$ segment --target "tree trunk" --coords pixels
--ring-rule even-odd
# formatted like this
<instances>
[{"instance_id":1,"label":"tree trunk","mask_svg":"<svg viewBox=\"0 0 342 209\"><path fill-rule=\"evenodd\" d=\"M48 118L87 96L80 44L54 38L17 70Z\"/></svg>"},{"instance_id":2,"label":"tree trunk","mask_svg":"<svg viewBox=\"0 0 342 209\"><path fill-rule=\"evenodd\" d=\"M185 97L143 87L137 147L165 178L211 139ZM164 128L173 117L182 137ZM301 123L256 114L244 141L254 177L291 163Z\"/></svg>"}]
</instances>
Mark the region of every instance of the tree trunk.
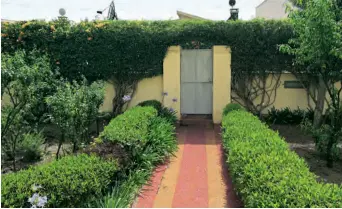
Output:
<instances>
[{"instance_id":1,"label":"tree trunk","mask_svg":"<svg viewBox=\"0 0 342 209\"><path fill-rule=\"evenodd\" d=\"M334 139L332 137L334 136L330 137L329 137L328 141L329 140L327 147L327 151L326 156L327 167L331 168L333 167L333 163L332 148Z\"/></svg>"},{"instance_id":2,"label":"tree trunk","mask_svg":"<svg viewBox=\"0 0 342 209\"><path fill-rule=\"evenodd\" d=\"M59 158L59 153L62 145L64 141L64 136L65 138L64 133L62 133L61 139L59 141L58 148L56 154L56 160L60 159Z\"/></svg>"},{"instance_id":3,"label":"tree trunk","mask_svg":"<svg viewBox=\"0 0 342 209\"><path fill-rule=\"evenodd\" d=\"M316 107L315 106L314 117L313 126L316 128L318 128L321 124L323 113L325 100L326 92L326 87L324 82L322 76L319 77L319 82L317 98Z\"/></svg>"},{"instance_id":4,"label":"tree trunk","mask_svg":"<svg viewBox=\"0 0 342 209\"><path fill-rule=\"evenodd\" d=\"M77 149L77 141L74 141L73 146L73 153L76 153Z\"/></svg>"},{"instance_id":5,"label":"tree trunk","mask_svg":"<svg viewBox=\"0 0 342 209\"><path fill-rule=\"evenodd\" d=\"M123 103L122 99L125 93L124 86L118 82L115 82L115 86L113 86L113 87L115 91L115 96L112 101L113 112L113 116L117 116L117 115L121 114L123 105Z\"/></svg>"},{"instance_id":6,"label":"tree trunk","mask_svg":"<svg viewBox=\"0 0 342 209\"><path fill-rule=\"evenodd\" d=\"M14 173L16 170L16 163L17 151L16 147L17 149L17 141L18 135L16 135L14 139L14 141L12 149L13 162L12 163Z\"/></svg>"},{"instance_id":7,"label":"tree trunk","mask_svg":"<svg viewBox=\"0 0 342 209\"><path fill-rule=\"evenodd\" d=\"M14 173L15 171L16 173L16 158L14 156L12 163Z\"/></svg>"}]
</instances>

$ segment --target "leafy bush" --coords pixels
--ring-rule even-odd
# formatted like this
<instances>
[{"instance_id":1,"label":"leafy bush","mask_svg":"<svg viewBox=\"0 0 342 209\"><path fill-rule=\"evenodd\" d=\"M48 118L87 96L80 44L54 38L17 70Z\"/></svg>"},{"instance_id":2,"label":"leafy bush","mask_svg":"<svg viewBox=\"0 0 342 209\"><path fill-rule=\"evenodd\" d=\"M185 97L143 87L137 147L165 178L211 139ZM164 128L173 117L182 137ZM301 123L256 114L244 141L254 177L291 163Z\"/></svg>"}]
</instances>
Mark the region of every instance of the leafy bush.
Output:
<instances>
[{"instance_id":1,"label":"leafy bush","mask_svg":"<svg viewBox=\"0 0 342 209\"><path fill-rule=\"evenodd\" d=\"M139 189L148 179L151 175L156 165L163 162L166 158L172 156L177 149L177 141L175 135L175 126L166 118L157 116L157 109L148 106L142 107L137 106L114 118L101 134L100 137L105 143L109 143L118 144L124 147L131 160L125 164L123 170L120 174L120 182L104 197L94 203L90 204L91 207L128 207L132 202Z\"/></svg>"},{"instance_id":2,"label":"leafy bush","mask_svg":"<svg viewBox=\"0 0 342 209\"><path fill-rule=\"evenodd\" d=\"M158 112L158 116L162 117L169 121L169 122L173 124L176 123L177 119L176 112L172 109L165 107L163 107L162 103L156 100L149 100L142 102L137 105L140 106L151 106L155 108Z\"/></svg>"},{"instance_id":3,"label":"leafy bush","mask_svg":"<svg viewBox=\"0 0 342 209\"><path fill-rule=\"evenodd\" d=\"M237 110L245 110L244 107L241 106L241 105L234 103L229 103L231 104L227 104L223 110L223 116L227 115L229 112Z\"/></svg>"},{"instance_id":4,"label":"leafy bush","mask_svg":"<svg viewBox=\"0 0 342 209\"><path fill-rule=\"evenodd\" d=\"M52 65L59 67L62 76L70 80L78 79L82 73L90 81L109 79L111 83L115 84L115 96L112 101L113 111L114 116L121 114L125 102L121 100L125 95L133 92L139 80L163 74L163 60L170 46L179 45L186 49L193 48L211 48L215 45L223 45L230 46L232 50L232 81L236 80L237 76L245 74L250 75L254 73L265 75L271 72L289 71L292 66L292 56L280 54L277 45L286 43L293 35L293 26L286 21L271 20L231 21L188 20L180 21L84 21L74 24L64 19L49 21L22 21L11 24L1 24L2 36L1 41L2 51L11 53L18 49L31 49L37 46L39 50L49 53Z\"/></svg>"},{"instance_id":5,"label":"leafy bush","mask_svg":"<svg viewBox=\"0 0 342 209\"><path fill-rule=\"evenodd\" d=\"M103 82L93 82L90 86L85 79L79 83L75 81L73 83L65 82L56 88L57 90L55 94L46 98L49 109L49 115L52 122L58 126L62 134L61 138L59 140L59 147L56 155L58 157L60 146L64 143L66 139L70 140L73 144L73 151L76 152L80 143L83 142L87 142L88 132L90 126L95 120L98 114L99 108L103 102L104 96L104 86Z\"/></svg>"},{"instance_id":6,"label":"leafy bush","mask_svg":"<svg viewBox=\"0 0 342 209\"><path fill-rule=\"evenodd\" d=\"M145 161L148 161L154 165L161 163L167 158L171 156L177 149L177 143L175 135L175 128L173 124L168 121L168 119L160 117L155 117L157 118L152 119L151 124L149 129L150 129L148 137L148 142L145 148L144 152L146 156L150 155L150 159Z\"/></svg>"},{"instance_id":7,"label":"leafy bush","mask_svg":"<svg viewBox=\"0 0 342 209\"><path fill-rule=\"evenodd\" d=\"M176 111L170 108L164 107L163 107L160 112L159 115L160 117L164 118L169 122L172 124L175 124L177 121Z\"/></svg>"},{"instance_id":8,"label":"leafy bush","mask_svg":"<svg viewBox=\"0 0 342 209\"><path fill-rule=\"evenodd\" d=\"M23 137L24 134L30 131L30 128L27 122L23 118L25 110L23 109L16 108L12 106L2 106L1 117L1 148L2 154L6 160L13 160L13 170L16 171L16 159L19 152L20 151L18 145L22 143Z\"/></svg>"},{"instance_id":9,"label":"leafy bush","mask_svg":"<svg viewBox=\"0 0 342 209\"><path fill-rule=\"evenodd\" d=\"M110 192L102 198L94 202L89 204L89 208L128 208L132 202L132 201L135 197L134 193L133 191L137 189L135 184L134 183L134 182L129 179L121 184L118 182L115 183Z\"/></svg>"},{"instance_id":10,"label":"leafy bush","mask_svg":"<svg viewBox=\"0 0 342 209\"><path fill-rule=\"evenodd\" d=\"M42 134L40 133L28 133L30 134L25 134L24 133L22 142L18 145L18 149L20 153L19 156L20 154L23 158L23 161L26 162L30 162L35 161L40 159L42 154L42 150L41 147L45 140Z\"/></svg>"},{"instance_id":11,"label":"leafy bush","mask_svg":"<svg viewBox=\"0 0 342 209\"><path fill-rule=\"evenodd\" d=\"M315 140L316 151L319 151L321 155L325 157L328 167L333 167L334 161L337 161L340 157L340 153L338 145L341 140L342 142L342 100L337 102L338 97L336 95L335 100L335 105L338 103L339 108L329 108L326 112L325 118L325 122L319 127L315 127L313 122L307 119L302 122L301 125L302 130L311 135Z\"/></svg>"},{"instance_id":12,"label":"leafy bush","mask_svg":"<svg viewBox=\"0 0 342 209\"><path fill-rule=\"evenodd\" d=\"M287 143L275 132L271 130L264 124L259 121L257 117L247 112L241 111L233 111L223 118L223 126L224 130L223 137L223 144L228 156L228 162L235 186L244 203L245 207L327 207L342 207L342 188L338 185L317 183L315 174L310 172L308 167L304 160L300 158L297 154L289 149Z\"/></svg>"},{"instance_id":13,"label":"leafy bush","mask_svg":"<svg viewBox=\"0 0 342 209\"><path fill-rule=\"evenodd\" d=\"M41 165L29 168L28 170L23 170L16 173L7 174L2 176L1 195L1 204L5 207L29 207L28 202L28 198L32 196L33 192L31 189L32 185L37 185L42 186L38 194L46 195L48 199L46 207L79 207L83 205L85 201L88 201L101 195L104 190L107 189L116 174L117 168L116 162L112 161L105 161L98 157L82 154L77 156L68 156L48 164Z\"/></svg>"},{"instance_id":14,"label":"leafy bush","mask_svg":"<svg viewBox=\"0 0 342 209\"><path fill-rule=\"evenodd\" d=\"M1 97L5 96L9 97L9 103L5 102L6 106L10 104L14 108L25 109L25 113L22 118L27 121L33 129L36 125L44 123L46 110L46 105L44 99L45 97L53 94L56 87L59 83L57 78L60 74L51 65L48 58L45 54L35 50L29 52L18 50L13 55L1 53L2 60L1 67L2 67L1 74L2 82Z\"/></svg>"},{"instance_id":15,"label":"leafy bush","mask_svg":"<svg viewBox=\"0 0 342 209\"><path fill-rule=\"evenodd\" d=\"M278 53L278 44L286 43L293 36L292 27L287 21L263 20L241 21L226 21L186 20L184 21L100 21L90 22L84 21L74 24L57 21L46 22L42 21L27 21L10 24L2 24L2 51L11 52L19 48L30 49L37 45L42 50L50 52L51 63L59 67L62 75L72 80L80 75L80 70L87 80L107 79L115 75L123 75L128 79L137 80L162 74L163 60L169 46L180 45L185 48L209 48L215 45L226 45L232 47L232 71L271 71L286 70L290 68L291 57Z\"/></svg>"},{"instance_id":16,"label":"leafy bush","mask_svg":"<svg viewBox=\"0 0 342 209\"><path fill-rule=\"evenodd\" d=\"M28 53L24 51L17 51L12 55L6 54L2 54L1 73L1 93L2 99L1 132L1 138L2 152L5 158L13 161L13 170L16 170L16 162L17 154L21 151L18 146L25 140L24 134L37 132L37 127L45 119L46 107L44 100L45 97L53 93L56 83L57 73L54 73L51 68L47 56L37 55L38 51L33 51ZM7 103L4 97L8 98Z\"/></svg>"},{"instance_id":17,"label":"leafy bush","mask_svg":"<svg viewBox=\"0 0 342 209\"><path fill-rule=\"evenodd\" d=\"M134 107L120 115L115 118L105 127L103 132L100 134L100 138L101 138L105 141L117 142L119 144L123 146L129 147L133 146L138 149L145 145L148 139L149 127L153 118L157 117L157 110L152 107Z\"/></svg>"},{"instance_id":18,"label":"leafy bush","mask_svg":"<svg viewBox=\"0 0 342 209\"><path fill-rule=\"evenodd\" d=\"M305 118L310 120L312 121L313 119L314 111L310 109L306 111L301 109L291 110L291 109L287 107L282 109L275 109L274 107L269 110L267 115L265 119L267 123L272 124L284 124L297 125L301 123Z\"/></svg>"},{"instance_id":19,"label":"leafy bush","mask_svg":"<svg viewBox=\"0 0 342 209\"><path fill-rule=\"evenodd\" d=\"M156 100L147 100L145 101L144 101L138 104L137 106L143 106L141 107L147 106L151 106L155 108L158 112L159 114L160 112L161 111L163 107L161 102Z\"/></svg>"}]
</instances>

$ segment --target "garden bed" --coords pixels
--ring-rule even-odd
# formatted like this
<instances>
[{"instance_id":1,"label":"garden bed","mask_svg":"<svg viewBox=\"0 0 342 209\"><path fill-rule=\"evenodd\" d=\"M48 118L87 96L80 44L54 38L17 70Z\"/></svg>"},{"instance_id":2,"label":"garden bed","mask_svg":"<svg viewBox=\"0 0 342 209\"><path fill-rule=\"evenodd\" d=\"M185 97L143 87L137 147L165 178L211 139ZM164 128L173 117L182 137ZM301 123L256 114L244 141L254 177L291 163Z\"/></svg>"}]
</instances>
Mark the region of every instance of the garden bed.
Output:
<instances>
[{"instance_id":1,"label":"garden bed","mask_svg":"<svg viewBox=\"0 0 342 209\"><path fill-rule=\"evenodd\" d=\"M41 145L42 154L41 159L37 160L29 161L25 162L21 159L17 159L17 170L25 169L33 165L39 165L51 162L54 158L55 160L58 147L58 139L61 135L60 131L57 126L51 125L46 125L44 128L45 143ZM99 119L98 123L93 123L89 130L89 138L94 138L98 137L98 132L102 132L105 126L109 123L109 119ZM65 156L72 153L72 144L67 142L61 146L60 156ZM1 172L3 174L12 172L12 161L2 161L2 165Z\"/></svg>"},{"instance_id":2,"label":"garden bed","mask_svg":"<svg viewBox=\"0 0 342 209\"><path fill-rule=\"evenodd\" d=\"M303 134L299 126L287 125L273 125L270 127L274 130L278 131L281 136L285 138L286 142L289 144L290 148L296 152L300 157L304 158L310 167L310 171L314 173L319 176L319 180L330 183L334 183L341 184L342 182L342 158L335 162L333 168L327 168L325 160L315 149L314 139L307 135ZM342 153L342 144L340 144L340 153Z\"/></svg>"}]
</instances>

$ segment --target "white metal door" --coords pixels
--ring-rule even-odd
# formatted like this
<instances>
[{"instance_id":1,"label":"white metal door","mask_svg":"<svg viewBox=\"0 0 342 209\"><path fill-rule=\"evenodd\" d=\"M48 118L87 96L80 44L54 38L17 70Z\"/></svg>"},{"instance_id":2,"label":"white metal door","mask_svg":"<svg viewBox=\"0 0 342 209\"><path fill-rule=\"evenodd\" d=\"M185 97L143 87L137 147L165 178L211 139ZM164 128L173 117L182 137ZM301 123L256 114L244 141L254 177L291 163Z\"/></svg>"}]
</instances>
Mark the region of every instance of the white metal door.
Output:
<instances>
[{"instance_id":1,"label":"white metal door","mask_svg":"<svg viewBox=\"0 0 342 209\"><path fill-rule=\"evenodd\" d=\"M181 114L212 114L212 81L213 75L212 71L213 67L212 50L210 49L201 49L199 50L182 50L181 55Z\"/></svg>"}]
</instances>

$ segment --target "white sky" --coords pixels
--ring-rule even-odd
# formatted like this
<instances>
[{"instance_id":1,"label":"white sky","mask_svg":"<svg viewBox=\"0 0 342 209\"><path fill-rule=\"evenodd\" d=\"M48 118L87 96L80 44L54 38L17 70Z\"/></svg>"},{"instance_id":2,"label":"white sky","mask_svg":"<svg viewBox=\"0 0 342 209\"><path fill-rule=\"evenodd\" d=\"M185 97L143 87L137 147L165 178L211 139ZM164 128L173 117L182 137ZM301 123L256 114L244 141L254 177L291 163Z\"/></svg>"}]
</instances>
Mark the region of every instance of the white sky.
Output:
<instances>
[{"instance_id":1,"label":"white sky","mask_svg":"<svg viewBox=\"0 0 342 209\"><path fill-rule=\"evenodd\" d=\"M178 10L208 19L217 20L226 20L230 15L229 11L230 7L228 4L229 0L146 0L115 0L116 11L120 19L142 19L155 20L178 19L176 12ZM90 20L95 18L97 10L103 10L110 4L111 0L1 0L1 19L19 20L40 19L45 19L49 20L55 18L59 15L57 11L61 8L66 9L66 16L70 19L76 21L87 18ZM246 20L250 19L255 16L255 7L260 4L263 0L236 0L235 8L239 8L239 18ZM105 17L108 12L104 12Z\"/></svg>"}]
</instances>

